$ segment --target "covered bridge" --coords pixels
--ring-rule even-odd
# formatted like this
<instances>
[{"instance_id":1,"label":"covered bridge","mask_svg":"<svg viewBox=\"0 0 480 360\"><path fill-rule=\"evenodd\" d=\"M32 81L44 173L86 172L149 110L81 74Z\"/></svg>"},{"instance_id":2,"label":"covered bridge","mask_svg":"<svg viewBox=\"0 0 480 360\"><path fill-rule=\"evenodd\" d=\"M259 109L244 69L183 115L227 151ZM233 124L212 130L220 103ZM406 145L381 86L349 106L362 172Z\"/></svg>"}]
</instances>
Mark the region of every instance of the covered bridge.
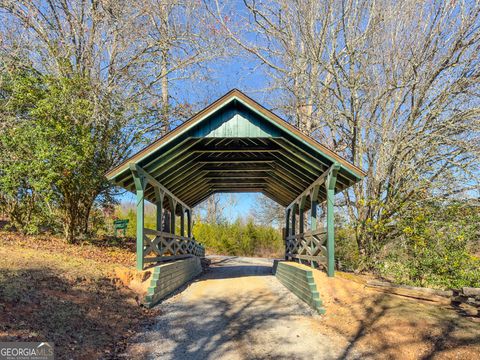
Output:
<instances>
[{"instance_id":1,"label":"covered bridge","mask_svg":"<svg viewBox=\"0 0 480 360\"><path fill-rule=\"evenodd\" d=\"M365 174L362 170L300 131L235 88L223 96L184 123L146 147L110 171L106 177L119 186L137 194L137 269L143 269L146 263L153 263L168 259L203 255L205 249L192 238L192 208L213 194L229 192L260 192L286 208L285 257L325 265L330 277L334 272L334 222L333 211L334 195L362 179ZM157 205L157 229L144 229L144 199ZM317 226L317 204L327 201L327 228ZM310 229L306 231L303 214L310 209ZM181 224L177 228L177 218Z\"/></svg>"}]
</instances>

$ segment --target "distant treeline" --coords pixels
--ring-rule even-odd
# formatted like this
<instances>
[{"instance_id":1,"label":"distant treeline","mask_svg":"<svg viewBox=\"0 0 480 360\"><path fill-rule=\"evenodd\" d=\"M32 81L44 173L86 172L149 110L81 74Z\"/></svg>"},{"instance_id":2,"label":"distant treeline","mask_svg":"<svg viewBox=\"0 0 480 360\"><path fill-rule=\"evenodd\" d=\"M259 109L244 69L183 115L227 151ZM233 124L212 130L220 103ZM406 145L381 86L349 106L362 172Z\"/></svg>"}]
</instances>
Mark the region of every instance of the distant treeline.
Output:
<instances>
[{"instance_id":1,"label":"distant treeline","mask_svg":"<svg viewBox=\"0 0 480 360\"><path fill-rule=\"evenodd\" d=\"M193 231L193 235L197 241L201 243L206 247L207 253L216 254L247 256L283 257L284 253L284 247L280 229L269 226L255 224L253 218L243 219L238 219L234 222L230 223L223 221L218 224L206 223L197 218L194 222ZM115 210L115 216L122 219L128 219L129 223L126 234L130 237L135 237L136 221L136 214L133 208L128 208L117 207ZM145 227L154 229L156 225L156 220L153 208L147 208L144 220ZM177 222L177 235L179 232L179 225Z\"/></svg>"},{"instance_id":2,"label":"distant treeline","mask_svg":"<svg viewBox=\"0 0 480 360\"><path fill-rule=\"evenodd\" d=\"M268 226L256 225L252 219L248 219L246 222L239 220L231 224L227 223L223 224L212 224L197 222L193 229L194 237L206 247L208 253L245 256L284 257L284 248L281 231Z\"/></svg>"}]
</instances>

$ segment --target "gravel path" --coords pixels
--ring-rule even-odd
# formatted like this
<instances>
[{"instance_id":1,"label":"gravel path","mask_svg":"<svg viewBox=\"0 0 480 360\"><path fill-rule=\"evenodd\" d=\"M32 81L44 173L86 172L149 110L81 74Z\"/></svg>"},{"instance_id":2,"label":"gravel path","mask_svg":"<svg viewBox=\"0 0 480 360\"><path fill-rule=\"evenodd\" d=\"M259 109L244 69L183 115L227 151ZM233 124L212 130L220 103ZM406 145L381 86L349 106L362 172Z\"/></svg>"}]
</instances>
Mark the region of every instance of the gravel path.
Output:
<instances>
[{"instance_id":1,"label":"gravel path","mask_svg":"<svg viewBox=\"0 0 480 360\"><path fill-rule=\"evenodd\" d=\"M213 256L210 270L176 295L158 305L162 313L156 320L154 325L138 335L128 349L124 357L139 359L303 359L327 359L338 358L347 344L344 338L328 336L319 331L318 322L323 320L308 307L281 285L271 273L271 261L262 259Z\"/></svg>"}]
</instances>

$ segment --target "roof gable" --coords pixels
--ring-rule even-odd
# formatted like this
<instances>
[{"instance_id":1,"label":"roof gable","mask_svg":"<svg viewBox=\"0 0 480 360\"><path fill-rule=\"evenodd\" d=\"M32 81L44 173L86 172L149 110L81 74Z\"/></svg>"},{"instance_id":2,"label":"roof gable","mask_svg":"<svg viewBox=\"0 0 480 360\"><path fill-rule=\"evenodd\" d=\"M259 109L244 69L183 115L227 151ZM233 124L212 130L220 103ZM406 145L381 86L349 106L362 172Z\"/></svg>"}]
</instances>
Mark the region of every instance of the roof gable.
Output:
<instances>
[{"instance_id":1,"label":"roof gable","mask_svg":"<svg viewBox=\"0 0 480 360\"><path fill-rule=\"evenodd\" d=\"M210 116L195 125L189 132L192 137L221 137L248 138L252 137L261 138L277 137L281 136L281 131L272 124L250 110L237 100L234 99L221 107Z\"/></svg>"},{"instance_id":2,"label":"roof gable","mask_svg":"<svg viewBox=\"0 0 480 360\"><path fill-rule=\"evenodd\" d=\"M279 136L283 133L303 144L307 149L327 159L331 162L337 162L351 175L359 180L366 175L361 169L352 164L318 142L302 133L296 128L250 98L237 89L233 89L181 125L138 152L111 170L106 174L107 178L112 180L122 173L129 170L129 164L138 163L148 157L152 157L161 149L175 140L184 141L187 136L202 137L274 137Z\"/></svg>"}]
</instances>

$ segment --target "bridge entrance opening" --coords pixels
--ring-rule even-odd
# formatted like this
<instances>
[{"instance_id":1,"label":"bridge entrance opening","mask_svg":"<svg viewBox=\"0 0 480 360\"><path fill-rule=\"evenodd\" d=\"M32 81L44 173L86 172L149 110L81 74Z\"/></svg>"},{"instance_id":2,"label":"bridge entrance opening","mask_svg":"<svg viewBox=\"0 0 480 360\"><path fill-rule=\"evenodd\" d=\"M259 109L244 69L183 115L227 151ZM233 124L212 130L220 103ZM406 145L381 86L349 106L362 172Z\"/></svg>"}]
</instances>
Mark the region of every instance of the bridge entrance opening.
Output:
<instances>
[{"instance_id":1,"label":"bridge entrance opening","mask_svg":"<svg viewBox=\"0 0 480 360\"><path fill-rule=\"evenodd\" d=\"M213 194L229 192L259 192L285 207L285 257L325 265L329 276L334 276L334 196L362 179L364 172L242 93L236 89L231 91L178 127L152 143L110 171L106 176L116 184L136 194L137 224L137 267L140 271L148 264L185 257L204 256L204 250L200 239L192 239L192 209ZM145 199L157 205L157 229L144 228L144 205ZM325 227L317 225L317 209L321 202L326 202L327 222ZM310 215L310 229L306 230L304 219L307 211Z\"/></svg>"}]
</instances>

